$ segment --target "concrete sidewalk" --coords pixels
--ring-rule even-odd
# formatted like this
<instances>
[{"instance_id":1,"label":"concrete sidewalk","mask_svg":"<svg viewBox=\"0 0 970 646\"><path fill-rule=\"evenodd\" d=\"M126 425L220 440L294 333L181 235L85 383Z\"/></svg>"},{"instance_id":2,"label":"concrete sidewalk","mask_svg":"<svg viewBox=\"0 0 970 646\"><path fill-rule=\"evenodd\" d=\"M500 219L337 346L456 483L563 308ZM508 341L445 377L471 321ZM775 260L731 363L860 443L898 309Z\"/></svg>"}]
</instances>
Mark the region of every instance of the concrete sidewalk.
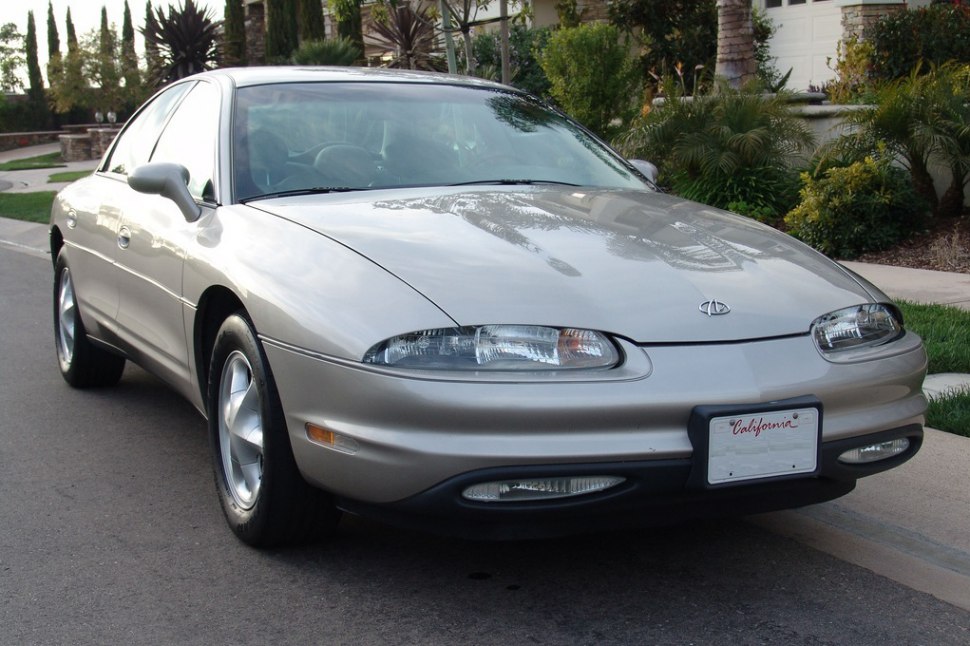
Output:
<instances>
[{"instance_id":1,"label":"concrete sidewalk","mask_svg":"<svg viewBox=\"0 0 970 646\"><path fill-rule=\"evenodd\" d=\"M11 192L59 191L70 182L48 182L49 177L54 174L64 172L86 171L93 172L100 160L85 160L87 161L69 162L60 167L11 171L0 171L0 191ZM54 143L0 152L0 163L58 152L60 151L60 144Z\"/></svg>"},{"instance_id":2,"label":"concrete sidewalk","mask_svg":"<svg viewBox=\"0 0 970 646\"><path fill-rule=\"evenodd\" d=\"M920 303L931 303L951 305L970 311L970 274L944 272L846 261L840 263L865 278L887 293L892 299L900 299Z\"/></svg>"}]
</instances>

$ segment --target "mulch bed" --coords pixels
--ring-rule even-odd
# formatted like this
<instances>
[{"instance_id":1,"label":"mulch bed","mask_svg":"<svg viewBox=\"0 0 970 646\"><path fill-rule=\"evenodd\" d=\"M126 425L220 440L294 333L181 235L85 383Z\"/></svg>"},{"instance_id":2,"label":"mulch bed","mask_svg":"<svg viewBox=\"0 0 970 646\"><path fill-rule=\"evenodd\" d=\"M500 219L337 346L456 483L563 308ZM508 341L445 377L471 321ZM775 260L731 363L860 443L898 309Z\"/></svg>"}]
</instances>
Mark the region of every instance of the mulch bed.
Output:
<instances>
[{"instance_id":1,"label":"mulch bed","mask_svg":"<svg viewBox=\"0 0 970 646\"><path fill-rule=\"evenodd\" d=\"M970 216L952 219L942 218L934 220L925 232L913 236L903 243L889 250L864 254L852 260L871 263L950 272L970 273Z\"/></svg>"}]
</instances>

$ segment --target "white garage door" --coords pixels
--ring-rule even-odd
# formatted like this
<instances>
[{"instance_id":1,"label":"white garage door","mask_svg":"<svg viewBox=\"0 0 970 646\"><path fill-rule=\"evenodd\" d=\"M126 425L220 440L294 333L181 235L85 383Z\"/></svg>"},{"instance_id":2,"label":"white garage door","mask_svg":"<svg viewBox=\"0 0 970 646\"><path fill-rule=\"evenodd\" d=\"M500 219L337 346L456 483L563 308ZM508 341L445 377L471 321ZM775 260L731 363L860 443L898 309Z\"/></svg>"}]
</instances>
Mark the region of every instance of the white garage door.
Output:
<instances>
[{"instance_id":1,"label":"white garage door","mask_svg":"<svg viewBox=\"0 0 970 646\"><path fill-rule=\"evenodd\" d=\"M835 77L835 72L826 65L830 58L835 65L837 45L842 36L841 10L833 0L767 0L764 4L767 15L775 25L776 32L770 43L770 51L779 72L784 75L791 68L792 73L787 85L788 90L805 91L811 86L818 88Z\"/></svg>"}]
</instances>

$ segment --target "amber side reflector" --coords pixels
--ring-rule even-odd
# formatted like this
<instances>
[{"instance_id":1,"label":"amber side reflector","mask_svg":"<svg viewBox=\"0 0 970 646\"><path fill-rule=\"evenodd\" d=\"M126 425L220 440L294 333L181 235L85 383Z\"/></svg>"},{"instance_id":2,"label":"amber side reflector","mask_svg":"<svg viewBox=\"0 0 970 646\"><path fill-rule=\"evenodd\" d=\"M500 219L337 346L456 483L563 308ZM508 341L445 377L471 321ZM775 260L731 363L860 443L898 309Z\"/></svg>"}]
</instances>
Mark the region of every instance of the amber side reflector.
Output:
<instances>
[{"instance_id":1,"label":"amber side reflector","mask_svg":"<svg viewBox=\"0 0 970 646\"><path fill-rule=\"evenodd\" d=\"M354 439L318 425L307 422L305 426L307 436L310 441L344 453L355 454L359 449L359 443Z\"/></svg>"}]
</instances>

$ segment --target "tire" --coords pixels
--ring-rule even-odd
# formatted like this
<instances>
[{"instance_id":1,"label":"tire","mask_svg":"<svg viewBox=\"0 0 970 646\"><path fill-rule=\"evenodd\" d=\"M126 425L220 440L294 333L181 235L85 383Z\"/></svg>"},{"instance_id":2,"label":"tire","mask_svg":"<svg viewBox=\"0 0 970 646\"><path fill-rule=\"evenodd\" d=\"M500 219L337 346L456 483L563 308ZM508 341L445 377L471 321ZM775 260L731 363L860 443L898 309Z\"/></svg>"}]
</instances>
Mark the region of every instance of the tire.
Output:
<instances>
[{"instance_id":1,"label":"tire","mask_svg":"<svg viewBox=\"0 0 970 646\"><path fill-rule=\"evenodd\" d=\"M231 530L244 542L255 547L269 547L305 543L323 538L334 531L341 515L328 494L307 484L298 471L293 455L280 400L264 354L251 324L241 311L224 320L215 340L210 365L207 402L208 422L216 487L223 511Z\"/></svg>"},{"instance_id":2,"label":"tire","mask_svg":"<svg viewBox=\"0 0 970 646\"><path fill-rule=\"evenodd\" d=\"M113 386L120 380L125 366L125 359L93 344L88 338L80 315L76 293L70 269L62 253L55 263L53 298L53 310L55 345L60 372L67 383L76 388L100 387Z\"/></svg>"}]
</instances>

